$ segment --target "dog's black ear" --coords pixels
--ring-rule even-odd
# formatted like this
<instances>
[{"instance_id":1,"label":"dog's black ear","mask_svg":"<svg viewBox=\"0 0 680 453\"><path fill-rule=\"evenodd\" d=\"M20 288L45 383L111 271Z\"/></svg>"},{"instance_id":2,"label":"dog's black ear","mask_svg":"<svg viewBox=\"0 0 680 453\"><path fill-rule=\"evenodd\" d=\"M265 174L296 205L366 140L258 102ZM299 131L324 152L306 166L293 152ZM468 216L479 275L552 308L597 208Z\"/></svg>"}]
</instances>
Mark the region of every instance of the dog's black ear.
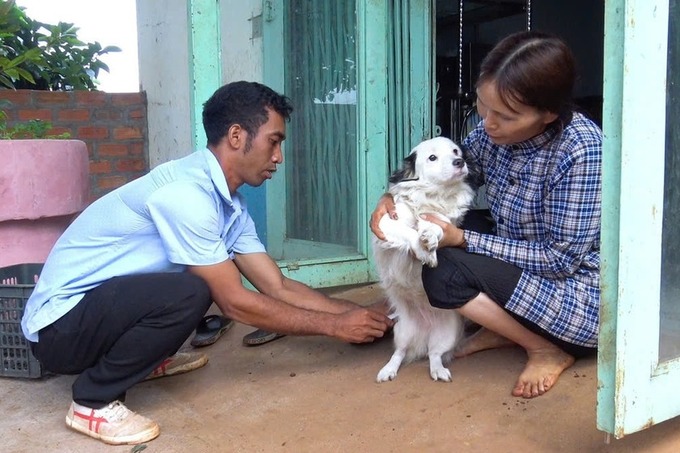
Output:
<instances>
[{"instance_id":1,"label":"dog's black ear","mask_svg":"<svg viewBox=\"0 0 680 453\"><path fill-rule=\"evenodd\" d=\"M390 176L389 181L391 183L397 183L404 180L409 179L415 179L415 168L416 154L417 153L413 152L403 160L402 164L402 168L396 171Z\"/></svg>"},{"instance_id":2,"label":"dog's black ear","mask_svg":"<svg viewBox=\"0 0 680 453\"><path fill-rule=\"evenodd\" d=\"M475 190L484 185L485 181L483 173L480 166L477 161L471 158L469 151L469 149L461 144L462 145L458 145L461 149L463 153L463 158L465 161L468 168L468 174L466 180L471 187Z\"/></svg>"}]
</instances>

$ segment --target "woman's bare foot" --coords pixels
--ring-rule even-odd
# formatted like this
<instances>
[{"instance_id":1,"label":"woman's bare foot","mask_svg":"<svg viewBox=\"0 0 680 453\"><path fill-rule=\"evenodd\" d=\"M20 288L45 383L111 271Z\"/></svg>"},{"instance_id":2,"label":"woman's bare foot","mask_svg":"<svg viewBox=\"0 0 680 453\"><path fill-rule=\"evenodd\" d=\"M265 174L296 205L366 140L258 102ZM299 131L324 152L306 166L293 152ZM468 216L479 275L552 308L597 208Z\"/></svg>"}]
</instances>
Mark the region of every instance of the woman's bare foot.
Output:
<instances>
[{"instance_id":1,"label":"woman's bare foot","mask_svg":"<svg viewBox=\"0 0 680 453\"><path fill-rule=\"evenodd\" d=\"M552 388L557 381L561 373L572 365L575 361L574 357L568 354L555 346L531 351L527 351L528 355L528 361L526 367L519 377L517 383L512 391L512 395L518 397L531 398L542 395Z\"/></svg>"},{"instance_id":2,"label":"woman's bare foot","mask_svg":"<svg viewBox=\"0 0 680 453\"><path fill-rule=\"evenodd\" d=\"M454 357L462 357L484 350L504 347L515 346L515 343L508 339L494 332L482 327L482 328L472 335L464 339L460 345L454 350Z\"/></svg>"}]
</instances>

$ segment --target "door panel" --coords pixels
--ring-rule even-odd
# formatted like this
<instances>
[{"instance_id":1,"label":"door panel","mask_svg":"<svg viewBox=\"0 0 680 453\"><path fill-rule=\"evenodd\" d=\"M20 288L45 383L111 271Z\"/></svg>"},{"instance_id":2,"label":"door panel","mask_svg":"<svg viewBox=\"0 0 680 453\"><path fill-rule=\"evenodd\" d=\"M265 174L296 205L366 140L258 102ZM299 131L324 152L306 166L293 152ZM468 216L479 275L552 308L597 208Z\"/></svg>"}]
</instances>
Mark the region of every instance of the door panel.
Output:
<instances>
[{"instance_id":1,"label":"door panel","mask_svg":"<svg viewBox=\"0 0 680 453\"><path fill-rule=\"evenodd\" d=\"M664 189L662 241L661 290L661 318L659 344L659 360L664 361L680 358L680 228L680 193L677 189L680 185L680 132L676 126L680 120L680 19L678 7L678 0L670 0L668 43L669 50L668 55L666 109L665 183Z\"/></svg>"},{"instance_id":2,"label":"door panel","mask_svg":"<svg viewBox=\"0 0 680 453\"><path fill-rule=\"evenodd\" d=\"M286 5L284 16L284 42L285 68L284 91L296 107L290 123L290 132L287 139L286 192L286 237L278 237L285 244L280 259L318 258L358 252L358 210L357 195L360 189L358 180L357 99L357 63L356 46L357 24L354 1L318 2L303 0L290 0ZM303 241L323 245L306 247Z\"/></svg>"},{"instance_id":3,"label":"door panel","mask_svg":"<svg viewBox=\"0 0 680 453\"><path fill-rule=\"evenodd\" d=\"M680 394L676 391L680 378L680 363L677 347L679 325L677 280L680 255L677 251L677 223L680 206L677 194L679 141L674 127L679 119L676 106L678 90L677 0L617 0L606 3L604 151L603 163L602 301L598 366L598 428L619 438L646 428L680 414Z\"/></svg>"},{"instance_id":4,"label":"door panel","mask_svg":"<svg viewBox=\"0 0 680 453\"><path fill-rule=\"evenodd\" d=\"M264 2L263 17L265 83L290 97L295 109L287 129L287 138L284 144L284 163L275 177L266 184L266 247L286 274L315 287L370 282L376 279L370 248L369 215L378 199L387 189L388 150L398 149L401 155L424 136L430 136L432 119L431 70L432 57L431 22L431 2L427 0L341 0L326 2L310 0L269 0ZM409 49L408 37L415 37L413 55L398 72L386 70L394 66L388 60L398 48L400 52ZM411 102L398 104L388 95L388 85L399 88L400 98ZM390 120L389 108L402 110L403 121L397 124ZM387 130L402 129L400 145L396 144ZM406 85L401 84L402 74L411 74ZM397 16L393 13L394 4L402 5ZM413 59L418 71L411 73ZM392 28L406 31L395 35Z\"/></svg>"},{"instance_id":5,"label":"door panel","mask_svg":"<svg viewBox=\"0 0 680 453\"><path fill-rule=\"evenodd\" d=\"M267 250L277 261L285 274L316 287L363 283L375 280L370 254L367 212L384 189L384 173L374 169L384 167L386 121L371 121L370 118L386 118L384 67L386 63L385 40L366 40L371 33L385 32L386 18L381 7L351 0L321 2L308 0L264 1L265 83L291 97L294 108L284 145L284 163L266 188ZM371 91L367 93L365 81L370 83ZM373 154L368 156L369 145ZM370 21L371 29L365 27Z\"/></svg>"}]
</instances>

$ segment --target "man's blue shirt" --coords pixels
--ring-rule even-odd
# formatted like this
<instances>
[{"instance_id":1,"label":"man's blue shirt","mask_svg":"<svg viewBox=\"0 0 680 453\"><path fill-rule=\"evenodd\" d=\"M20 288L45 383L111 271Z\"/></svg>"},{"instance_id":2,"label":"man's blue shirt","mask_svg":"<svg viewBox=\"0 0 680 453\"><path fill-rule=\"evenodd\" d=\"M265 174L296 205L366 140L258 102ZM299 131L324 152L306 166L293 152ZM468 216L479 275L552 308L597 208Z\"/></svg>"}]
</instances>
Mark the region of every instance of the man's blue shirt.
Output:
<instances>
[{"instance_id":1,"label":"man's blue shirt","mask_svg":"<svg viewBox=\"0 0 680 453\"><path fill-rule=\"evenodd\" d=\"M146 175L115 190L94 202L74 221L56 243L47 260L33 293L27 302L22 321L22 330L29 341L37 342L39 330L54 322L74 307L88 291L116 276L161 272L183 272L187 265L211 265L233 258L234 253L258 253L266 250L257 236L254 224L246 209L245 201L239 193L230 194L224 174L217 160L209 150L204 149L186 157L160 165Z\"/></svg>"}]
</instances>

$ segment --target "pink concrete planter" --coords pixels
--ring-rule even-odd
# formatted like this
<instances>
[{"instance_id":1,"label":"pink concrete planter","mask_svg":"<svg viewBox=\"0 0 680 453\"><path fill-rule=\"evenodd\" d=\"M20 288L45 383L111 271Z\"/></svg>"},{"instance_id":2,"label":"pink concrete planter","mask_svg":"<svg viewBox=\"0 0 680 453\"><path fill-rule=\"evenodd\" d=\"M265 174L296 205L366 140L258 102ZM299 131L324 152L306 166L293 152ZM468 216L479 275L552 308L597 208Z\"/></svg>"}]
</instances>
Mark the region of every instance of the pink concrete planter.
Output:
<instances>
[{"instance_id":1,"label":"pink concrete planter","mask_svg":"<svg viewBox=\"0 0 680 453\"><path fill-rule=\"evenodd\" d=\"M75 216L84 209L88 202L89 186L89 164L87 147L84 142L77 140L0 140L0 268L15 264L44 262L51 248Z\"/></svg>"}]
</instances>

